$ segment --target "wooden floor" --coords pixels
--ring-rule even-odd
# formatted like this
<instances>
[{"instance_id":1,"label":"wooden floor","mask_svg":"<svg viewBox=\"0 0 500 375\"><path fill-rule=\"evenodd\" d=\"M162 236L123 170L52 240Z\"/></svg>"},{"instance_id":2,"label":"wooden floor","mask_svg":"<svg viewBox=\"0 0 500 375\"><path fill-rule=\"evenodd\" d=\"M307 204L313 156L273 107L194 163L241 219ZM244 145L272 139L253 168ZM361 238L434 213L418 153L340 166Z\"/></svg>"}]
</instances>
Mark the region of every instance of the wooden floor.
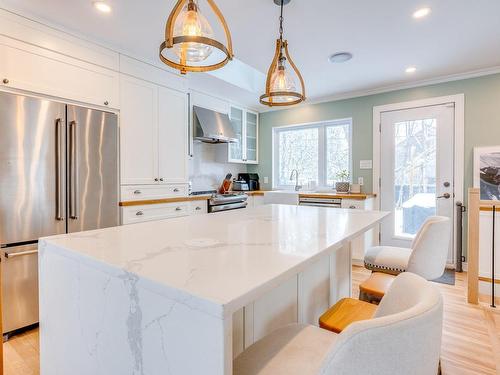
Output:
<instances>
[{"instance_id":1,"label":"wooden floor","mask_svg":"<svg viewBox=\"0 0 500 375\"><path fill-rule=\"evenodd\" d=\"M485 374L492 375L500 375L500 312L489 308L486 304L476 306L468 305L465 300L465 274L457 274L457 281L455 286L437 284L443 293L445 302L442 354L442 370L445 375ZM38 330L34 330L15 337L4 344L5 366L5 375L39 375L38 362L39 353L38 344ZM363 268L353 267L353 295L357 296L359 283L365 280L370 273Z\"/></svg>"}]
</instances>

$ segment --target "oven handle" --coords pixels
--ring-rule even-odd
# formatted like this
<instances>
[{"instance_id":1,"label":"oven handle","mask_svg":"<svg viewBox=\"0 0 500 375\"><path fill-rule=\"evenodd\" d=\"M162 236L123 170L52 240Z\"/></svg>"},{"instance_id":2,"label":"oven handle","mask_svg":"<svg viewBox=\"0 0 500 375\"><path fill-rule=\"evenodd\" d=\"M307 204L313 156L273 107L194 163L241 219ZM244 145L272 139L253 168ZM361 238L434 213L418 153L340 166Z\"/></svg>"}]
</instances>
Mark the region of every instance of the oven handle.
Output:
<instances>
[{"instance_id":1,"label":"oven handle","mask_svg":"<svg viewBox=\"0 0 500 375\"><path fill-rule=\"evenodd\" d=\"M31 250L22 252L17 252L11 253L5 252L5 258L13 258L25 256L36 254L38 253L38 250L36 248L35 250Z\"/></svg>"}]
</instances>

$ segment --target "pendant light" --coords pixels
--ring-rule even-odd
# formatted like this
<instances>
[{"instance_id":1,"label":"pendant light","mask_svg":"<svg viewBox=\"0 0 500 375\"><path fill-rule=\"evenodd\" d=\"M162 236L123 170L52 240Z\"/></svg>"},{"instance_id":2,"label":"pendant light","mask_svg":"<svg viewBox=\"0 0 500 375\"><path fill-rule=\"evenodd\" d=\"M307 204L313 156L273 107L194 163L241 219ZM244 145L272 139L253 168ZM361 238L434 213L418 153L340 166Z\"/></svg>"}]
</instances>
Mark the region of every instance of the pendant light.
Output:
<instances>
[{"instance_id":1,"label":"pendant light","mask_svg":"<svg viewBox=\"0 0 500 375\"><path fill-rule=\"evenodd\" d=\"M274 57L268 72L266 84L266 93L260 97L260 103L271 107L276 106L289 106L301 103L306 99L305 94L305 87L303 79L298 69L291 58L288 49L288 44L287 40L283 40L283 6L292 0L274 0L275 4L281 6L280 21L280 26L279 30L280 36L276 43L276 49ZM300 91L297 90L296 77L300 84Z\"/></svg>"},{"instance_id":2,"label":"pendant light","mask_svg":"<svg viewBox=\"0 0 500 375\"><path fill-rule=\"evenodd\" d=\"M212 11L221 25L226 39L226 45L214 39L214 31L207 19L201 12L198 0L178 0L168 18L165 30L165 41L161 44L159 56L161 61L167 65L178 70L183 74L187 72L204 72L219 69L233 59L233 53L231 36L226 22L221 12L213 0L206 0Z\"/></svg>"}]
</instances>

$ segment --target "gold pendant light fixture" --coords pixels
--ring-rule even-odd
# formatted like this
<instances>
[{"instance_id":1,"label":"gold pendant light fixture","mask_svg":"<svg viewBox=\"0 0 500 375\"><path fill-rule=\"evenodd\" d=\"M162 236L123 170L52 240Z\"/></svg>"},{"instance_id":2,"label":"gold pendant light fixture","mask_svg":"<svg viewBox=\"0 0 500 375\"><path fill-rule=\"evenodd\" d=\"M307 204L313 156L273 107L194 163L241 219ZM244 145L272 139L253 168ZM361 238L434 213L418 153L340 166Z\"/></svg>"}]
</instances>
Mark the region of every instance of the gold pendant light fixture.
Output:
<instances>
[{"instance_id":1,"label":"gold pendant light fixture","mask_svg":"<svg viewBox=\"0 0 500 375\"><path fill-rule=\"evenodd\" d=\"M200 10L198 0L178 0L176 4L168 18L165 31L165 41L161 44L159 56L161 61L167 65L178 70L183 74L189 72L204 72L219 69L233 59L232 39L226 22L221 12L213 0L205 0L220 23L226 37L226 45L214 39L214 32L212 27Z\"/></svg>"},{"instance_id":2,"label":"gold pendant light fixture","mask_svg":"<svg viewBox=\"0 0 500 375\"><path fill-rule=\"evenodd\" d=\"M276 51L272 62L268 72L266 84L266 93L260 97L260 103L271 107L276 106L289 106L301 103L306 100L305 93L305 85L302 77L298 69L291 58L288 49L288 44L287 40L283 40L283 6L292 0L274 0L275 3L281 7L280 20L280 36L276 43ZM301 90L297 91L296 81L293 76L299 80Z\"/></svg>"}]
</instances>

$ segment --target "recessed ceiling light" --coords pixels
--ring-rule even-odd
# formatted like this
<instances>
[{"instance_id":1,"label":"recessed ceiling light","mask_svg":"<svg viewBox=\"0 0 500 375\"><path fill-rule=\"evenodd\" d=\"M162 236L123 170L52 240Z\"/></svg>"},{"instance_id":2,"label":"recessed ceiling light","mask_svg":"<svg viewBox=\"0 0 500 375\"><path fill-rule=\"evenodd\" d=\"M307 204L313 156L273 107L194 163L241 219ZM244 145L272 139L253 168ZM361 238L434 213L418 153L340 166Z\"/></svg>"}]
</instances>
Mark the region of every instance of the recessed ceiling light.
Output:
<instances>
[{"instance_id":1,"label":"recessed ceiling light","mask_svg":"<svg viewBox=\"0 0 500 375\"><path fill-rule=\"evenodd\" d=\"M427 7L416 10L413 14L413 18L418 19L423 18L427 16L431 13L431 9Z\"/></svg>"},{"instance_id":2,"label":"recessed ceiling light","mask_svg":"<svg viewBox=\"0 0 500 375\"><path fill-rule=\"evenodd\" d=\"M407 67L405 71L407 73L412 74L410 73L415 73L417 70L418 69L414 66L409 66L411 67Z\"/></svg>"},{"instance_id":3,"label":"recessed ceiling light","mask_svg":"<svg viewBox=\"0 0 500 375\"><path fill-rule=\"evenodd\" d=\"M329 61L332 63L342 63L351 60L353 57L354 56L350 53L348 52L340 52L332 54L329 58Z\"/></svg>"},{"instance_id":4,"label":"recessed ceiling light","mask_svg":"<svg viewBox=\"0 0 500 375\"><path fill-rule=\"evenodd\" d=\"M93 4L95 8L101 12L106 13L110 13L111 11L112 10L110 5L103 1L94 1Z\"/></svg>"}]
</instances>

